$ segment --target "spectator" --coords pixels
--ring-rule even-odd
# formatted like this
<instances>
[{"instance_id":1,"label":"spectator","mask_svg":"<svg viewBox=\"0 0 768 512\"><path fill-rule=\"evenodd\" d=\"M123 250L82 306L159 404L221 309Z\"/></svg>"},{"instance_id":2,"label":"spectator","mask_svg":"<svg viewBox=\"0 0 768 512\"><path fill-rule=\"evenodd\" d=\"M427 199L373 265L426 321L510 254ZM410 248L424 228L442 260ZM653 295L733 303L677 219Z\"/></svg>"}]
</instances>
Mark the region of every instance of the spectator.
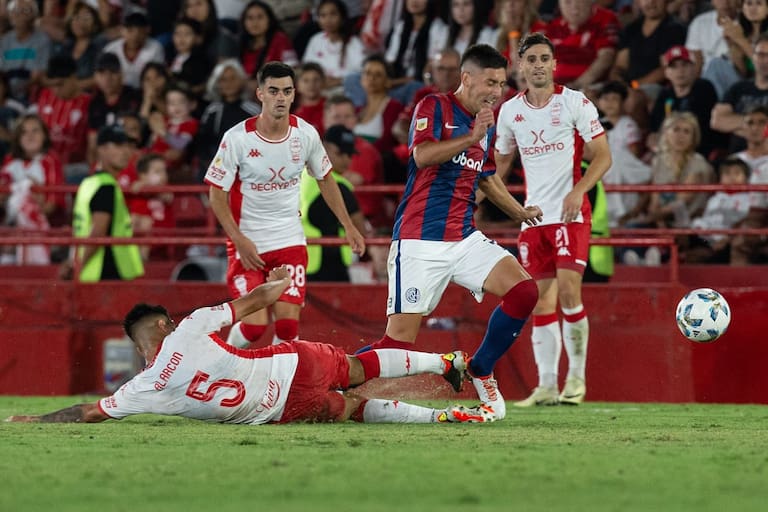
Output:
<instances>
[{"instance_id":1,"label":"spectator","mask_svg":"<svg viewBox=\"0 0 768 512\"><path fill-rule=\"evenodd\" d=\"M175 222L172 209L173 193L162 193L151 195L140 194L143 187L160 187L168 184L168 175L165 161L162 155L155 153L148 153L140 158L136 164L137 179L131 186L132 195L127 198L127 205L130 212L133 230L136 235L150 235L155 228L164 228L169 230L175 227ZM143 261L148 261L152 251L150 246L141 246L140 251ZM164 249L159 246L155 249Z\"/></svg>"},{"instance_id":2,"label":"spectator","mask_svg":"<svg viewBox=\"0 0 768 512\"><path fill-rule=\"evenodd\" d=\"M55 48L54 53L58 55L69 55L75 60L77 68L76 74L82 91L89 91L95 87L94 77L96 62L104 43L100 35L102 29L96 9L84 1L77 1L71 13L66 22L66 39Z\"/></svg>"},{"instance_id":3,"label":"spectator","mask_svg":"<svg viewBox=\"0 0 768 512\"><path fill-rule=\"evenodd\" d=\"M530 32L542 31L546 30L546 24L539 20L539 14L537 9L539 2L535 0L497 0L495 10L496 19L499 26L498 36L495 47L509 60L508 76L515 77L517 72L518 46L519 40Z\"/></svg>"},{"instance_id":4,"label":"spectator","mask_svg":"<svg viewBox=\"0 0 768 512\"><path fill-rule=\"evenodd\" d=\"M543 32L554 44L558 62L554 72L555 82L566 85L573 89L583 89L602 80L608 73L614 62L618 40L619 23L614 13L595 4L590 0L559 0L561 16L551 21Z\"/></svg>"},{"instance_id":5,"label":"spectator","mask_svg":"<svg viewBox=\"0 0 768 512\"><path fill-rule=\"evenodd\" d=\"M222 59L238 57L237 40L232 31L220 25L217 13L217 7L213 0L183 0L179 12L179 17L187 17L198 21L202 26L202 46L206 51L209 62L214 63Z\"/></svg>"},{"instance_id":6,"label":"spectator","mask_svg":"<svg viewBox=\"0 0 768 512\"><path fill-rule=\"evenodd\" d=\"M297 73L297 100L294 114L302 118L317 129L319 133L323 133L324 129L323 121L323 117L325 98L322 93L325 87L325 74L321 65L314 62L307 62L300 66Z\"/></svg>"},{"instance_id":7,"label":"spectator","mask_svg":"<svg viewBox=\"0 0 768 512\"><path fill-rule=\"evenodd\" d=\"M170 61L169 70L175 79L188 85L195 95L202 95L212 67L202 46L202 29L199 22L190 18L181 18L174 24L173 38L174 58Z\"/></svg>"},{"instance_id":8,"label":"spectator","mask_svg":"<svg viewBox=\"0 0 768 512\"><path fill-rule=\"evenodd\" d=\"M760 34L768 30L768 0L742 0L741 9L734 23L728 23L723 26L723 32L729 46L730 55L730 61L734 69L733 80L726 85L725 89L740 79L748 77L754 69L751 59L752 49Z\"/></svg>"},{"instance_id":9,"label":"spectator","mask_svg":"<svg viewBox=\"0 0 768 512\"><path fill-rule=\"evenodd\" d=\"M364 54L364 48L359 38L353 34L353 28L348 17L346 5L340 0L321 0L317 7L317 13L318 21L321 31L311 37L301 62L316 62L322 65L326 74L326 86L328 90L335 90L342 85L344 77L352 73L361 71Z\"/></svg>"},{"instance_id":10,"label":"spectator","mask_svg":"<svg viewBox=\"0 0 768 512\"><path fill-rule=\"evenodd\" d=\"M141 105L139 109L140 115L147 123L152 113L158 112L164 115L166 111L164 92L171 79L170 73L164 64L153 62L149 62L142 71L141 78Z\"/></svg>"},{"instance_id":11,"label":"spectator","mask_svg":"<svg viewBox=\"0 0 768 512\"><path fill-rule=\"evenodd\" d=\"M747 235L739 235L732 237L730 259L731 265L744 266L752 264L768 262L768 243L765 236ZM751 192L749 209L746 217L737 227L753 229L763 229L768 227L768 193L762 192ZM768 185L768 164L764 163L752 169L749 178L749 183L753 185Z\"/></svg>"},{"instance_id":12,"label":"spectator","mask_svg":"<svg viewBox=\"0 0 768 512\"><path fill-rule=\"evenodd\" d=\"M12 29L0 38L0 70L6 74L10 85L10 96L26 105L34 96L37 88L42 82L45 70L51 51L51 41L45 33L35 27L35 23L39 13L37 2L33 0L11 0L7 6L10 22Z\"/></svg>"},{"instance_id":13,"label":"spectator","mask_svg":"<svg viewBox=\"0 0 768 512\"><path fill-rule=\"evenodd\" d=\"M391 77L389 67L382 55L374 55L365 59L363 67L361 83L368 100L359 113L358 122L354 130L355 134L363 137L374 145L382 154L391 153L397 143L392 130L399 114L403 108L402 104L388 95L389 81Z\"/></svg>"},{"instance_id":14,"label":"spectator","mask_svg":"<svg viewBox=\"0 0 768 512\"><path fill-rule=\"evenodd\" d=\"M370 233L370 227L363 216L353 192L354 186L343 176L350 164L351 156L355 154L355 134L342 125L334 125L329 127L323 136L323 143L332 165L331 176L338 184L345 205L352 221L360 233L365 235ZM303 228L307 239L322 237L345 237L345 231L333 213L322 198L317 181L304 171L301 183L301 216ZM307 244L308 261L306 271L308 281L350 281L349 267L353 261L353 254L350 246L324 246Z\"/></svg>"},{"instance_id":15,"label":"spectator","mask_svg":"<svg viewBox=\"0 0 768 512\"><path fill-rule=\"evenodd\" d=\"M715 105L712 111L711 124L712 128L721 132L732 134L730 147L731 151L737 151L743 148L745 144L743 139L745 114L752 108L759 105L768 105L768 34L762 34L755 45L752 59L755 66L755 75L753 79L740 81L730 87L720 102Z\"/></svg>"},{"instance_id":16,"label":"spectator","mask_svg":"<svg viewBox=\"0 0 768 512\"><path fill-rule=\"evenodd\" d=\"M126 166L129 156L126 146L127 138L120 126L112 125L100 129L96 140L100 165L97 172L83 180L78 189L75 199L73 211L73 235L78 238L87 238L110 237L120 238L133 236L129 212L121 189L116 179L119 172ZM131 280L144 274L144 270L138 246L131 245L90 245L78 247L61 267L60 274L63 279L72 279L75 258L80 265L79 280L83 282L95 282L103 280Z\"/></svg>"},{"instance_id":17,"label":"spectator","mask_svg":"<svg viewBox=\"0 0 768 512\"><path fill-rule=\"evenodd\" d=\"M718 62L711 67L712 63L718 60L728 60L729 49L723 30L723 25L735 22L741 0L711 0L713 9L698 15L692 20L689 26L685 45L691 52L696 64L696 75L709 80L718 91L718 97L721 97L726 89L718 90L719 74L718 70L723 63Z\"/></svg>"},{"instance_id":18,"label":"spectator","mask_svg":"<svg viewBox=\"0 0 768 512\"><path fill-rule=\"evenodd\" d=\"M693 219L690 227L697 229L730 229L735 227L747 217L750 204L750 194L746 192L730 192L722 191L716 193L708 199L703 214ZM727 235L719 234L689 236L683 250L683 258L686 263L729 263L731 250L730 243L731 238ZM719 183L724 186L744 185L749 181L750 170L748 165L743 161L737 158L730 158L721 162L718 168L719 174Z\"/></svg>"},{"instance_id":19,"label":"spectator","mask_svg":"<svg viewBox=\"0 0 768 512\"><path fill-rule=\"evenodd\" d=\"M618 185L625 184L646 184L651 180L651 168L639 159L643 152L641 132L637 124L624 110L623 106L627 96L627 88L623 83L616 81L605 83L597 95L597 105L603 116L601 120L607 134L612 157L611 167L602 178L604 184ZM612 192L605 195L610 228L615 227L640 214L642 205L637 193L626 193Z\"/></svg>"},{"instance_id":20,"label":"spectator","mask_svg":"<svg viewBox=\"0 0 768 512\"><path fill-rule=\"evenodd\" d=\"M72 57L65 55L53 56L48 63L47 76L47 87L41 91L35 109L49 130L52 150L56 153L64 167L64 173L67 183L77 183L88 174L89 168L87 160L88 132L88 108L91 100L91 96L81 91L76 72L76 63Z\"/></svg>"},{"instance_id":21,"label":"spectator","mask_svg":"<svg viewBox=\"0 0 768 512\"><path fill-rule=\"evenodd\" d=\"M733 154L732 156L740 159L747 163L749 167L750 174L765 164L768 164L768 140L766 140L765 132L768 125L768 106L759 105L751 109L746 113L744 123L744 134L747 147L743 150Z\"/></svg>"},{"instance_id":22,"label":"spectator","mask_svg":"<svg viewBox=\"0 0 768 512\"><path fill-rule=\"evenodd\" d=\"M261 110L259 105L247 99L247 77L238 60L231 58L221 62L215 67L207 85L208 97L211 101L202 114L199 128L195 142L199 166L198 181L201 183L206 171L218 149L219 143L224 133L232 126L250 117L257 115Z\"/></svg>"},{"instance_id":23,"label":"spectator","mask_svg":"<svg viewBox=\"0 0 768 512\"><path fill-rule=\"evenodd\" d=\"M666 52L663 59L665 77L669 80L669 85L663 88L657 97L650 114L650 132L647 144L649 148L656 149L658 138L658 132L666 116L673 112L685 111L690 112L696 116L702 133L701 142L696 151L708 157L716 151L723 150L726 144L722 135L713 131L710 125L712 109L717 101L717 95L715 89L709 81L696 76L696 67L692 54L686 47L679 45L671 48Z\"/></svg>"},{"instance_id":24,"label":"spectator","mask_svg":"<svg viewBox=\"0 0 768 512\"><path fill-rule=\"evenodd\" d=\"M397 38L392 30L397 30L398 21L407 9L409 4L425 4L433 0L372 0L360 31L360 37L365 47L367 55L386 51L388 39L390 44Z\"/></svg>"},{"instance_id":25,"label":"spectator","mask_svg":"<svg viewBox=\"0 0 768 512\"><path fill-rule=\"evenodd\" d=\"M30 190L34 186L57 185L63 184L63 175L61 163L55 155L50 152L51 142L47 128L40 118L33 114L27 114L21 118L14 131L10 154L6 159L0 171L0 182L10 186L12 192L0 202L5 202L5 222L21 229L46 230L52 225L62 225L65 217L65 200L63 194L47 193L43 194ZM50 264L50 256L48 246L19 246L13 259L19 264Z\"/></svg>"},{"instance_id":26,"label":"spectator","mask_svg":"<svg viewBox=\"0 0 768 512\"><path fill-rule=\"evenodd\" d=\"M10 92L8 79L4 72L0 72L0 160L3 160L9 149L12 138L12 133L17 119L26 112L24 105L10 96Z\"/></svg>"},{"instance_id":27,"label":"spectator","mask_svg":"<svg viewBox=\"0 0 768 512\"><path fill-rule=\"evenodd\" d=\"M165 97L167 117L158 112L150 114L149 125L151 132L149 144L149 151L161 154L165 159L171 178L171 183L177 184L192 181L187 168L190 146L198 130L199 121L191 116L195 103L194 95L182 84L175 84L166 88Z\"/></svg>"},{"instance_id":28,"label":"spectator","mask_svg":"<svg viewBox=\"0 0 768 512\"><path fill-rule=\"evenodd\" d=\"M351 161L343 175L353 186L383 183L385 173L381 154L371 143L359 136L355 136L355 152L351 157ZM393 203L386 206L382 195L374 193L368 193L355 191L355 195L364 216L378 229L391 228L394 209ZM357 122L357 117L352 100L344 96L332 96L325 102L324 117L324 126L342 125L354 133Z\"/></svg>"},{"instance_id":29,"label":"spectator","mask_svg":"<svg viewBox=\"0 0 768 512\"><path fill-rule=\"evenodd\" d=\"M156 41L149 38L149 23L146 16L138 10L126 16L123 24L122 37L104 46L104 53L114 53L119 59L125 84L139 89L141 72L149 62L165 63L165 53L162 46Z\"/></svg>"},{"instance_id":30,"label":"spectator","mask_svg":"<svg viewBox=\"0 0 768 512\"><path fill-rule=\"evenodd\" d=\"M260 0L252 0L245 8L242 14L240 24L240 56L241 62L247 74L255 79L257 73L265 62L274 61L281 61L293 67L297 67L298 59L289 38L282 28L273 10L268 3Z\"/></svg>"},{"instance_id":31,"label":"spectator","mask_svg":"<svg viewBox=\"0 0 768 512\"><path fill-rule=\"evenodd\" d=\"M88 107L88 160L92 165L96 163L96 139L98 130L103 127L115 124L119 113L131 111L137 112L141 99L137 90L123 84L120 63L116 55L109 53L104 53L97 59L94 78L97 89Z\"/></svg>"},{"instance_id":32,"label":"spectator","mask_svg":"<svg viewBox=\"0 0 768 512\"><path fill-rule=\"evenodd\" d=\"M447 25L438 24L434 33L430 34L429 49L429 57L433 57L438 51L448 47L453 48L461 54L470 46L477 44L487 44L493 46L497 43L499 30L488 26L490 4L482 0L450 0L450 17Z\"/></svg>"}]
</instances>

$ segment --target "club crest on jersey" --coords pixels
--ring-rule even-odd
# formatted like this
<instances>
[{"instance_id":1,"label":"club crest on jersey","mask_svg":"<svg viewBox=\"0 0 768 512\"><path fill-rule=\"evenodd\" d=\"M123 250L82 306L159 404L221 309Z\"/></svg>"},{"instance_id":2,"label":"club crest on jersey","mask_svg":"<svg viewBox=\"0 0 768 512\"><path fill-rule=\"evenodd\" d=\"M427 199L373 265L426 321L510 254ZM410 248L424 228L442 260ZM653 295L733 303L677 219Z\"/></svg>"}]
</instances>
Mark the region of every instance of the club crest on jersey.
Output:
<instances>
[{"instance_id":1,"label":"club crest on jersey","mask_svg":"<svg viewBox=\"0 0 768 512\"><path fill-rule=\"evenodd\" d=\"M561 118L560 120L562 106L560 102L557 102L552 105L550 113L551 115L551 126L559 126L561 122Z\"/></svg>"},{"instance_id":2,"label":"club crest on jersey","mask_svg":"<svg viewBox=\"0 0 768 512\"><path fill-rule=\"evenodd\" d=\"M407 289L405 293L405 297L406 301L413 304L418 302L420 299L420 291L418 288L412 287Z\"/></svg>"},{"instance_id":3,"label":"club crest on jersey","mask_svg":"<svg viewBox=\"0 0 768 512\"><path fill-rule=\"evenodd\" d=\"M300 163L301 159L301 143L298 137L293 137L289 142L289 148L291 155L291 159L293 163Z\"/></svg>"},{"instance_id":4,"label":"club crest on jersey","mask_svg":"<svg viewBox=\"0 0 768 512\"><path fill-rule=\"evenodd\" d=\"M417 131L422 131L427 128L428 124L428 118L420 118L416 120L416 125L415 127Z\"/></svg>"}]
</instances>

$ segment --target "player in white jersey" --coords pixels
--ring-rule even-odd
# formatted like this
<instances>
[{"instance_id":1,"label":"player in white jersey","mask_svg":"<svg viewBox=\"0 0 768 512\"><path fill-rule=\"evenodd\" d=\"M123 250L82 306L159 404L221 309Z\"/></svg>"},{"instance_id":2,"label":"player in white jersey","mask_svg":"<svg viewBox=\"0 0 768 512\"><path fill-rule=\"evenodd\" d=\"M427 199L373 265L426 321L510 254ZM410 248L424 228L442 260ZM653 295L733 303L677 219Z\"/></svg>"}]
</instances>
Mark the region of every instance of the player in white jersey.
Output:
<instances>
[{"instance_id":1,"label":"player in white jersey","mask_svg":"<svg viewBox=\"0 0 768 512\"><path fill-rule=\"evenodd\" d=\"M205 182L209 184L211 206L229 239L227 243L228 262L227 283L232 297L241 297L266 280L267 270L285 264L292 273L292 283L273 308L275 335L278 342L295 339L298 334L298 322L305 295L307 255L306 242L299 216L301 171L306 167L311 176L317 179L322 196L343 227L352 250L361 256L365 249L364 239L351 220L335 179L325 179L331 169L331 164L315 128L289 112L295 95L295 76L292 68L280 62L267 62L259 72L257 94L262 104L262 113L237 124L224 134L218 151L206 172ZM248 316L231 329L227 343L243 348L259 339L266 329L268 317L266 309Z\"/></svg>"},{"instance_id":2,"label":"player in white jersey","mask_svg":"<svg viewBox=\"0 0 768 512\"><path fill-rule=\"evenodd\" d=\"M12 416L6 421L23 422L98 422L145 413L171 415L222 423L253 424L317 421L335 422L350 419L370 423L433 423L494 421L493 416L483 409L454 406L443 409L433 409L390 400L367 399L344 390L376 377L399 377L427 373L443 375L456 390L461 387L467 354L457 351L445 355L393 349L374 350L359 356L347 356L342 349L329 344L295 341L253 350L243 350L228 345L214 333L220 328L277 300L290 283L290 276L286 266L270 271L267 281L242 298L212 307L195 310L176 327L164 307L138 304L125 317L124 329L149 365L112 395L93 403L80 404L42 416Z\"/></svg>"},{"instance_id":3,"label":"player in white jersey","mask_svg":"<svg viewBox=\"0 0 768 512\"><path fill-rule=\"evenodd\" d=\"M588 335L588 323L581 296L582 276L587 263L591 225L591 209L586 194L611 166L610 150L596 108L583 94L554 83L553 74L555 66L554 47L545 35L534 33L525 38L519 45L520 70L529 87L505 103L499 112L496 147L497 170L505 173L510 167L515 147L520 152L526 182L526 205L538 204L543 212L543 221L535 227L523 225L519 241L520 258L524 268L537 280L539 299L533 311L532 343L539 374L539 384L531 396L515 405L524 406L564 403L577 404L582 402L586 393L585 372ZM557 373L562 339L565 345L569 360L569 372L563 392L558 395ZM592 162L582 177L581 169L582 153L586 149ZM562 335L556 311L558 300L563 314Z\"/></svg>"}]
</instances>

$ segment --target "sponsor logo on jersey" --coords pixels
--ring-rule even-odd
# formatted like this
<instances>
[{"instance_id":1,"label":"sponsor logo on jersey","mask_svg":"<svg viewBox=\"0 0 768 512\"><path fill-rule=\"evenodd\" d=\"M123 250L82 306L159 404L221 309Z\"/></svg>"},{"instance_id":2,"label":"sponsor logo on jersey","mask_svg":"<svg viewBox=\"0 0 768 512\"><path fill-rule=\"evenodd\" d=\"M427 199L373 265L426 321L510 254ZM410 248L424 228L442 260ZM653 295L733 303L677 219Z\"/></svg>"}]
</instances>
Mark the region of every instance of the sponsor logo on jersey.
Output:
<instances>
[{"instance_id":1,"label":"sponsor logo on jersey","mask_svg":"<svg viewBox=\"0 0 768 512\"><path fill-rule=\"evenodd\" d=\"M282 167L278 170L277 171L270 167L269 170L272 174L271 178L268 180L271 182L275 180L275 179L279 177L281 181L285 181L285 179L282 175L282 173L285 169L285 167Z\"/></svg>"},{"instance_id":2,"label":"sponsor logo on jersey","mask_svg":"<svg viewBox=\"0 0 768 512\"><path fill-rule=\"evenodd\" d=\"M227 149L227 146L226 141L223 141L220 145L220 149L225 150Z\"/></svg>"},{"instance_id":3,"label":"sponsor logo on jersey","mask_svg":"<svg viewBox=\"0 0 768 512\"><path fill-rule=\"evenodd\" d=\"M420 289L413 287L406 289L405 296L405 300L410 303L415 304L420 300Z\"/></svg>"},{"instance_id":4,"label":"sponsor logo on jersey","mask_svg":"<svg viewBox=\"0 0 768 512\"><path fill-rule=\"evenodd\" d=\"M207 178L212 180L219 181L223 180L226 174L226 171L214 165L209 168Z\"/></svg>"},{"instance_id":5,"label":"sponsor logo on jersey","mask_svg":"<svg viewBox=\"0 0 768 512\"><path fill-rule=\"evenodd\" d=\"M487 150L488 145L487 141L488 137L486 134L486 137L482 138L479 142L480 146L485 153Z\"/></svg>"},{"instance_id":6,"label":"sponsor logo on jersey","mask_svg":"<svg viewBox=\"0 0 768 512\"><path fill-rule=\"evenodd\" d=\"M262 156L262 154L257 148L253 148L249 150L248 157L252 158Z\"/></svg>"},{"instance_id":7,"label":"sponsor logo on jersey","mask_svg":"<svg viewBox=\"0 0 768 512\"><path fill-rule=\"evenodd\" d=\"M295 285L291 284L291 285L284 293L287 295L294 297L300 297L300 292L298 288Z\"/></svg>"},{"instance_id":8,"label":"sponsor logo on jersey","mask_svg":"<svg viewBox=\"0 0 768 512\"><path fill-rule=\"evenodd\" d=\"M593 119L590 123L590 131L593 133L600 131L602 128L601 124L598 119Z\"/></svg>"},{"instance_id":9,"label":"sponsor logo on jersey","mask_svg":"<svg viewBox=\"0 0 768 512\"><path fill-rule=\"evenodd\" d=\"M104 408L110 409L117 408L117 404L115 399L113 395L109 397L105 398L102 400Z\"/></svg>"},{"instance_id":10,"label":"sponsor logo on jersey","mask_svg":"<svg viewBox=\"0 0 768 512\"><path fill-rule=\"evenodd\" d=\"M467 157L466 152L463 152L453 157L452 162L460 165L467 168L475 170L477 172L481 172L482 170L483 161Z\"/></svg>"},{"instance_id":11,"label":"sponsor logo on jersey","mask_svg":"<svg viewBox=\"0 0 768 512\"><path fill-rule=\"evenodd\" d=\"M280 384L276 380L270 379L268 382L267 387L263 396L261 403L260 403L254 407L255 412L260 413L272 409L278 402L281 392Z\"/></svg>"},{"instance_id":12,"label":"sponsor logo on jersey","mask_svg":"<svg viewBox=\"0 0 768 512\"><path fill-rule=\"evenodd\" d=\"M519 113L517 114L516 114L514 118L514 122L518 123L523 122L525 120L523 115Z\"/></svg>"},{"instance_id":13,"label":"sponsor logo on jersey","mask_svg":"<svg viewBox=\"0 0 768 512\"><path fill-rule=\"evenodd\" d=\"M531 130L531 132L534 138L533 145L529 146L524 146L519 149L522 156L530 156L541 155L564 150L566 145L563 142L547 143L544 137L544 129L538 132Z\"/></svg>"},{"instance_id":14,"label":"sponsor logo on jersey","mask_svg":"<svg viewBox=\"0 0 768 512\"><path fill-rule=\"evenodd\" d=\"M570 257L572 255L571 254L567 247L560 247L557 251L557 256L566 256Z\"/></svg>"},{"instance_id":15,"label":"sponsor logo on jersey","mask_svg":"<svg viewBox=\"0 0 768 512\"><path fill-rule=\"evenodd\" d=\"M427 128L428 124L428 118L421 118L417 119L415 127L417 131L422 131Z\"/></svg>"}]
</instances>

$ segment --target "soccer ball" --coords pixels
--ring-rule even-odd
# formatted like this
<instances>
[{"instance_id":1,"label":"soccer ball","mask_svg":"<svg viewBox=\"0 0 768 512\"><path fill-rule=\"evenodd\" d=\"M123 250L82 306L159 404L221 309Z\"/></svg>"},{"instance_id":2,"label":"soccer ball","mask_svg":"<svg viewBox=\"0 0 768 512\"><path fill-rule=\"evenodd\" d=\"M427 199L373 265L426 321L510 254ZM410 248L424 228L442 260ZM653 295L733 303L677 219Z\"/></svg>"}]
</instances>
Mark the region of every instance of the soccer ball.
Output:
<instances>
[{"instance_id":1,"label":"soccer ball","mask_svg":"<svg viewBox=\"0 0 768 512\"><path fill-rule=\"evenodd\" d=\"M699 288L689 292L679 302L676 311L676 319L678 327L684 336L693 342L706 343L713 342L726 332L730 322L731 314L729 305L721 294L711 288Z\"/></svg>"}]
</instances>

